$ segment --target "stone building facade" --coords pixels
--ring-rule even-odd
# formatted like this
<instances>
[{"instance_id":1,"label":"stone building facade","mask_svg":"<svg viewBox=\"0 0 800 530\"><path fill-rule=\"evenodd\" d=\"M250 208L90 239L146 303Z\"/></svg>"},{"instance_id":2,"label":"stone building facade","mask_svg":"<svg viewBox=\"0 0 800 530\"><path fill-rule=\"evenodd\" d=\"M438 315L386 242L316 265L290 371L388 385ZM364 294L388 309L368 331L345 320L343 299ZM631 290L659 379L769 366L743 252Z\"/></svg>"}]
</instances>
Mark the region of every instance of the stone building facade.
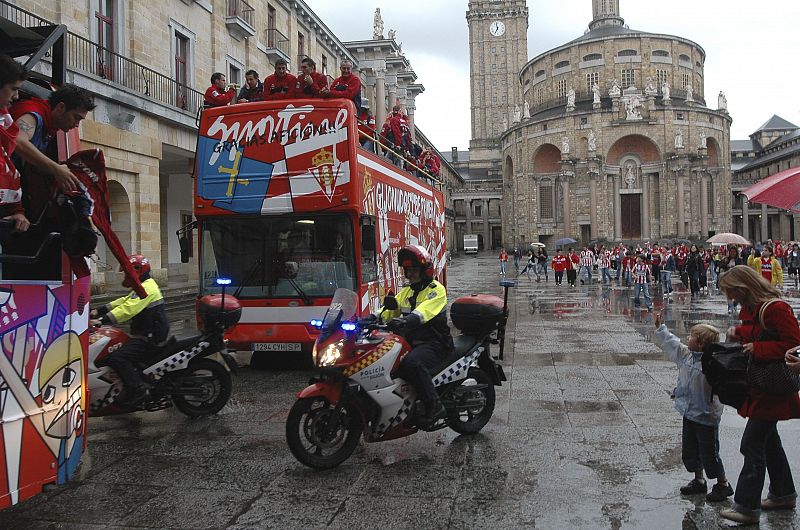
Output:
<instances>
[{"instance_id":1,"label":"stone building facade","mask_svg":"<svg viewBox=\"0 0 800 530\"><path fill-rule=\"evenodd\" d=\"M368 44L381 46L381 52L366 53L363 46L344 44L302 0L40 0L18 0L0 10L0 15L25 26L35 26L42 20L66 25L69 31L67 81L91 90L98 106L79 127L82 147L103 149L107 163L113 225L126 249L149 256L157 279L172 284L197 282L197 248L190 248L190 263L182 264L176 231L192 220L193 166L199 112L212 72L224 72L229 82L242 84L246 70L255 69L263 79L273 72L276 59L285 59L296 73L302 56L310 56L330 81L339 75L339 63L345 59L353 61L357 73L360 57L372 68L383 64L387 91L380 98L380 77L370 69L361 72L365 96L371 100L373 112L386 117L389 102L399 98L413 116L414 98L425 90L393 39L379 38ZM118 284L121 277L101 241L92 279L99 291ZM450 168L444 167L444 192L459 186L460 177ZM416 137L426 145L430 144L421 133Z\"/></svg>"},{"instance_id":2,"label":"stone building facade","mask_svg":"<svg viewBox=\"0 0 800 530\"><path fill-rule=\"evenodd\" d=\"M732 182L732 221L733 231L749 239L763 241L770 238L788 241L796 240L800 232L800 215L761 204L748 203L747 197L740 192L763 179L785 170L800 167L800 128L775 114L745 140L732 140L731 161L733 173Z\"/></svg>"},{"instance_id":3,"label":"stone building facade","mask_svg":"<svg viewBox=\"0 0 800 530\"><path fill-rule=\"evenodd\" d=\"M593 18L585 35L529 60L509 82L518 85L522 96L498 119L505 128L497 137L502 180L502 238L506 245L534 241L551 244L558 238L626 240L657 239L667 237L704 237L731 227L730 120L722 94L714 109L707 107L704 90L705 51L696 43L681 37L648 33L629 29L620 16L618 0L592 0ZM518 23L520 2L474 2L486 14L485 32L491 32L490 20L512 19L506 28L527 28L527 10L524 24ZM473 123L480 119L475 97L480 88L473 83ZM472 43L473 1L467 16Z\"/></svg>"}]
</instances>

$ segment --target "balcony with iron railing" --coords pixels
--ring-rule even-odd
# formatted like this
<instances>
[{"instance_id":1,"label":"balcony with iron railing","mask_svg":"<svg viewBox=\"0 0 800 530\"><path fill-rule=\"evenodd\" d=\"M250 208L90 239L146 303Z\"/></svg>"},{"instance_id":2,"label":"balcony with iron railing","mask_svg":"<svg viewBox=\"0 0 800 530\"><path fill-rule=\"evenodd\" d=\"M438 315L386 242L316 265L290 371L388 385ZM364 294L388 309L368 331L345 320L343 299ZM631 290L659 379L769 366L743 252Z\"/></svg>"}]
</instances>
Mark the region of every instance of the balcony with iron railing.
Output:
<instances>
[{"instance_id":1,"label":"balcony with iron railing","mask_svg":"<svg viewBox=\"0 0 800 530\"><path fill-rule=\"evenodd\" d=\"M239 39L255 36L256 32L254 28L255 9L245 0L227 0L226 25L231 33L235 37Z\"/></svg>"},{"instance_id":2,"label":"balcony with iron railing","mask_svg":"<svg viewBox=\"0 0 800 530\"><path fill-rule=\"evenodd\" d=\"M183 111L193 119L203 103L203 94L187 85L153 70L79 35L69 32L67 36L67 69L77 73L85 74L88 79L85 88L108 95L108 91L99 89L103 86L124 89L123 93L131 93L157 104L161 104L176 110ZM34 27L54 24L47 20L13 5L5 0L0 0L0 16L24 27ZM151 106L138 104L139 109ZM124 96L115 99L125 100Z\"/></svg>"},{"instance_id":3,"label":"balcony with iron railing","mask_svg":"<svg viewBox=\"0 0 800 530\"><path fill-rule=\"evenodd\" d=\"M266 54L270 61L274 64L276 60L283 59L288 63L290 62L289 49L289 39L275 28L269 28L264 31L264 43L259 43L259 48ZM294 65L289 64L289 71L294 70Z\"/></svg>"}]
</instances>

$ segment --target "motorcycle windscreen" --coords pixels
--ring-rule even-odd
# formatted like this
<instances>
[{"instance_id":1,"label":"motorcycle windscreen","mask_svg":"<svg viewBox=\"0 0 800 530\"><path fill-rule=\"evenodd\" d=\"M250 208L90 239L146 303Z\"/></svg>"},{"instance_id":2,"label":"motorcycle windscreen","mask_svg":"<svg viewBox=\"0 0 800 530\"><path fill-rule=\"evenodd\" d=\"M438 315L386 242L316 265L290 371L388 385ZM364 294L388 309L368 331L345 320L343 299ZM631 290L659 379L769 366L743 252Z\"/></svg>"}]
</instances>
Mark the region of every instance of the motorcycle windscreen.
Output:
<instances>
[{"instance_id":1,"label":"motorcycle windscreen","mask_svg":"<svg viewBox=\"0 0 800 530\"><path fill-rule=\"evenodd\" d=\"M323 320L322 327L323 330L331 330L343 322L353 318L356 314L358 303L358 297L356 293L351 290L343 288L339 288L335 292L330 305Z\"/></svg>"}]
</instances>

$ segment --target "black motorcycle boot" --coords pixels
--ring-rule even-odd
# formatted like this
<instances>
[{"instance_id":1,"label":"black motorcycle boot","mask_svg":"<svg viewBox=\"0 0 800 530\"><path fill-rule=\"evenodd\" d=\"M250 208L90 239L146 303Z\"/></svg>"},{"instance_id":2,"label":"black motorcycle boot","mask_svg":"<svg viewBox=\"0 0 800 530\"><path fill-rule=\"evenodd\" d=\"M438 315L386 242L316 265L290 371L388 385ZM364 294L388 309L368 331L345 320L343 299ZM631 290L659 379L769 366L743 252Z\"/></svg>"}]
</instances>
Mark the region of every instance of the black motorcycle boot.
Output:
<instances>
[{"instance_id":1,"label":"black motorcycle boot","mask_svg":"<svg viewBox=\"0 0 800 530\"><path fill-rule=\"evenodd\" d=\"M417 419L417 423L419 427L424 429L432 427L437 422L447 416L447 412L441 401L437 398L432 404L424 406L424 411L419 414Z\"/></svg>"}]
</instances>

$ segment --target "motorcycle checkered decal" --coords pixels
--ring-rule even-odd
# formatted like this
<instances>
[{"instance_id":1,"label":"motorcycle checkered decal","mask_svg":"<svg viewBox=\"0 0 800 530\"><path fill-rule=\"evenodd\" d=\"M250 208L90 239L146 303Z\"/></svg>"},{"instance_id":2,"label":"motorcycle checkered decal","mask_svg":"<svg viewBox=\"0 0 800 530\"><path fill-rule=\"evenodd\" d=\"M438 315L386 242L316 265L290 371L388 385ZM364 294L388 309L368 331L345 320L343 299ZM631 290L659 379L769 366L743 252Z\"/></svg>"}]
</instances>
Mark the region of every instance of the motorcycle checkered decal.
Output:
<instances>
[{"instance_id":1,"label":"motorcycle checkered decal","mask_svg":"<svg viewBox=\"0 0 800 530\"><path fill-rule=\"evenodd\" d=\"M483 351L483 347L480 347L470 355L459 360L443 370L434 377L433 382L434 386L438 386L452 382L468 369L474 360L478 358Z\"/></svg>"},{"instance_id":2,"label":"motorcycle checkered decal","mask_svg":"<svg viewBox=\"0 0 800 530\"><path fill-rule=\"evenodd\" d=\"M95 412L105 407L114 403L121 392L121 385L117 384L110 388L107 394L101 400L91 403L89 409L90 413Z\"/></svg>"},{"instance_id":3,"label":"motorcycle checkered decal","mask_svg":"<svg viewBox=\"0 0 800 530\"><path fill-rule=\"evenodd\" d=\"M144 370L144 374L151 374L159 377L163 376L167 372L185 368L190 360L211 346L209 342L204 341L199 343L190 350L183 350Z\"/></svg>"},{"instance_id":4,"label":"motorcycle checkered decal","mask_svg":"<svg viewBox=\"0 0 800 530\"><path fill-rule=\"evenodd\" d=\"M404 421L410 414L412 407L412 403L409 399L405 399L401 407L396 415L389 419L388 424L382 423L373 429L373 436L376 438L381 436L388 430Z\"/></svg>"},{"instance_id":5,"label":"motorcycle checkered decal","mask_svg":"<svg viewBox=\"0 0 800 530\"><path fill-rule=\"evenodd\" d=\"M344 377L349 377L377 361L385 355L395 344L395 340L387 340L380 344L375 350L365 357L349 367L343 371Z\"/></svg>"}]
</instances>

